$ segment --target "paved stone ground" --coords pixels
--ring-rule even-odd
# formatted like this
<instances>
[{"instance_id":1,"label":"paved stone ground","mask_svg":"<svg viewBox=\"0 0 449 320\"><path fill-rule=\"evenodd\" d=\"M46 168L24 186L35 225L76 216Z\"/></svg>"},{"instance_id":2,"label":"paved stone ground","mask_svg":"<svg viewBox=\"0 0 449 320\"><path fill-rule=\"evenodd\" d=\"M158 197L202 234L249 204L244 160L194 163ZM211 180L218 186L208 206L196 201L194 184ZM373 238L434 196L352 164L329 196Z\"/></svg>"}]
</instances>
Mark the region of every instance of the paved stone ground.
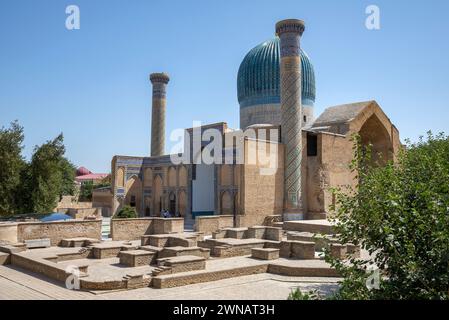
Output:
<instances>
[{"instance_id":1,"label":"paved stone ground","mask_svg":"<svg viewBox=\"0 0 449 320\"><path fill-rule=\"evenodd\" d=\"M20 268L8 265L9 266L0 266L0 299L56 299L60 300L69 299L73 300L86 299L117 299L121 300L130 299L184 299L207 300L220 300L224 299L237 300L246 299L285 300L290 292L298 286L303 290L311 290L316 289L326 294L336 289L338 278L318 278L288 277L269 274L259 274L228 279L212 282L196 284L176 288L159 289L147 288L126 291L106 292L93 294L89 292L72 291L65 288L58 282L41 275L30 272Z\"/></svg>"}]
</instances>

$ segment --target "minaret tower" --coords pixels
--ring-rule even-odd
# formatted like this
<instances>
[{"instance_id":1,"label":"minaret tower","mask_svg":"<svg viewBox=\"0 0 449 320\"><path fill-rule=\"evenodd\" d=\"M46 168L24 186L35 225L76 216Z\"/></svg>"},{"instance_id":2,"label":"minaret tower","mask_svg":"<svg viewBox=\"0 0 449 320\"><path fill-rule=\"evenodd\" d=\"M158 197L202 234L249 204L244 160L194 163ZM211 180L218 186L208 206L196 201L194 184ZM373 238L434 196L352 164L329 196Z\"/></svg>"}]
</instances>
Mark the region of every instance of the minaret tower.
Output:
<instances>
[{"instance_id":1,"label":"minaret tower","mask_svg":"<svg viewBox=\"0 0 449 320\"><path fill-rule=\"evenodd\" d=\"M166 86L169 81L169 76L164 73L151 73L150 76L150 80L153 86L152 93L152 112L151 135L151 156L160 156L164 155L165 151L165 121L166 99Z\"/></svg>"},{"instance_id":2,"label":"minaret tower","mask_svg":"<svg viewBox=\"0 0 449 320\"><path fill-rule=\"evenodd\" d=\"M301 180L302 146L302 136L301 129L303 122L302 116L301 95L301 74L300 39L305 29L304 21L295 19L289 19L276 22L276 33L280 39L280 54L281 58L280 73L280 82L281 86L280 90L281 104L281 139L285 146L284 185L284 213L283 217L284 221L303 219L303 210Z\"/></svg>"}]
</instances>

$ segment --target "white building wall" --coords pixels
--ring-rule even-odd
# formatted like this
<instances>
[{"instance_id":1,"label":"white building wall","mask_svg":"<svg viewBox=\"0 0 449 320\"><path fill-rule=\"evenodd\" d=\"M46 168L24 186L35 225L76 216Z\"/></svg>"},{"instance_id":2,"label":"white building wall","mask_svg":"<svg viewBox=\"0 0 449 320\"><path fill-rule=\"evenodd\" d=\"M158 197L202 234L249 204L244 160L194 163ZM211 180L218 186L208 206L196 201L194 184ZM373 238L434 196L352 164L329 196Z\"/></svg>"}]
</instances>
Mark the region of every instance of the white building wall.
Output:
<instances>
[{"instance_id":1,"label":"white building wall","mask_svg":"<svg viewBox=\"0 0 449 320\"><path fill-rule=\"evenodd\" d=\"M196 167L196 179L192 181L192 215L203 214L213 214L215 210L214 197L214 165L198 164Z\"/></svg>"}]
</instances>

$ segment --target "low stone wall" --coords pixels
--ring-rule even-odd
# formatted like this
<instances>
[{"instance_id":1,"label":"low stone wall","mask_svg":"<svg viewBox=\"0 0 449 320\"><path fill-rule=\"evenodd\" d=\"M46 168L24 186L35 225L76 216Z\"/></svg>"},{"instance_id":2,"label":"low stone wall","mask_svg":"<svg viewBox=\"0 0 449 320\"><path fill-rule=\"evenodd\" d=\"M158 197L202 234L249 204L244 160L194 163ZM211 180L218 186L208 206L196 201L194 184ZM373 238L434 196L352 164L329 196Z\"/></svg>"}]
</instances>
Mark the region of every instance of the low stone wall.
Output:
<instances>
[{"instance_id":1,"label":"low stone wall","mask_svg":"<svg viewBox=\"0 0 449 320\"><path fill-rule=\"evenodd\" d=\"M13 223L7 222L5 223L0 223L0 241L5 241L11 243L16 243L18 242L17 235L17 229L18 223Z\"/></svg>"},{"instance_id":2,"label":"low stone wall","mask_svg":"<svg viewBox=\"0 0 449 320\"><path fill-rule=\"evenodd\" d=\"M151 233L152 229L153 218L140 218L122 219L112 218L110 224L110 232L113 240L139 240L142 235Z\"/></svg>"},{"instance_id":3,"label":"low stone wall","mask_svg":"<svg viewBox=\"0 0 449 320\"><path fill-rule=\"evenodd\" d=\"M180 233L184 232L184 218L167 218L149 217L147 218L141 218L119 219L115 218L111 219L111 226L110 224L112 240L139 240L144 235L159 234Z\"/></svg>"},{"instance_id":4,"label":"low stone wall","mask_svg":"<svg viewBox=\"0 0 449 320\"><path fill-rule=\"evenodd\" d=\"M236 216L236 227L243 227L260 226L264 225L265 219L266 216L260 215L254 215L242 214Z\"/></svg>"},{"instance_id":5,"label":"low stone wall","mask_svg":"<svg viewBox=\"0 0 449 320\"><path fill-rule=\"evenodd\" d=\"M184 231L184 219L182 218L155 218L157 217L153 218L153 223L152 234L160 234L179 233L183 233Z\"/></svg>"},{"instance_id":6,"label":"low stone wall","mask_svg":"<svg viewBox=\"0 0 449 320\"><path fill-rule=\"evenodd\" d=\"M214 215L212 216L197 216L195 219L195 232L202 232L206 235L210 235L214 232L224 228L233 227L233 215Z\"/></svg>"},{"instance_id":7,"label":"low stone wall","mask_svg":"<svg viewBox=\"0 0 449 320\"><path fill-rule=\"evenodd\" d=\"M60 241L65 238L85 237L86 238L101 239L101 220L67 220L65 221L43 222L30 222L18 223L17 228L17 241L22 242L26 240L49 238L52 246L59 245Z\"/></svg>"},{"instance_id":8,"label":"low stone wall","mask_svg":"<svg viewBox=\"0 0 449 320\"><path fill-rule=\"evenodd\" d=\"M15 265L34 272L43 274L53 279L64 282L69 275L66 271L59 268L58 269L56 264L50 261L46 261L45 259L32 259L23 255L17 254L13 254L11 257L11 264Z\"/></svg>"}]
</instances>

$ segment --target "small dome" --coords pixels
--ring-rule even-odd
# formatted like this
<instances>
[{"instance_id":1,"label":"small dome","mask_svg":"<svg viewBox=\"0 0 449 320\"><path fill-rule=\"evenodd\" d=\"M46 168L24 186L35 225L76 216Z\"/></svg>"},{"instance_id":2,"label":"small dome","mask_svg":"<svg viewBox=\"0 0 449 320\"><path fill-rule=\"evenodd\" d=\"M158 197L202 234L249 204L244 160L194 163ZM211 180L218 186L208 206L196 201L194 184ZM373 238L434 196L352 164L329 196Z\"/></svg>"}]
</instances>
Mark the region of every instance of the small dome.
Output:
<instances>
[{"instance_id":1,"label":"small dome","mask_svg":"<svg viewBox=\"0 0 449 320\"><path fill-rule=\"evenodd\" d=\"M87 175L92 173L91 171L84 167L79 167L76 171L76 176L80 176Z\"/></svg>"},{"instance_id":2,"label":"small dome","mask_svg":"<svg viewBox=\"0 0 449 320\"><path fill-rule=\"evenodd\" d=\"M273 39L266 41L249 51L243 60L239 68L237 82L238 100L241 108L257 105L270 104L280 104L280 42L278 36ZM302 104L313 106L315 99L315 76L313 66L307 54L301 49L300 53L302 69Z\"/></svg>"}]
</instances>

